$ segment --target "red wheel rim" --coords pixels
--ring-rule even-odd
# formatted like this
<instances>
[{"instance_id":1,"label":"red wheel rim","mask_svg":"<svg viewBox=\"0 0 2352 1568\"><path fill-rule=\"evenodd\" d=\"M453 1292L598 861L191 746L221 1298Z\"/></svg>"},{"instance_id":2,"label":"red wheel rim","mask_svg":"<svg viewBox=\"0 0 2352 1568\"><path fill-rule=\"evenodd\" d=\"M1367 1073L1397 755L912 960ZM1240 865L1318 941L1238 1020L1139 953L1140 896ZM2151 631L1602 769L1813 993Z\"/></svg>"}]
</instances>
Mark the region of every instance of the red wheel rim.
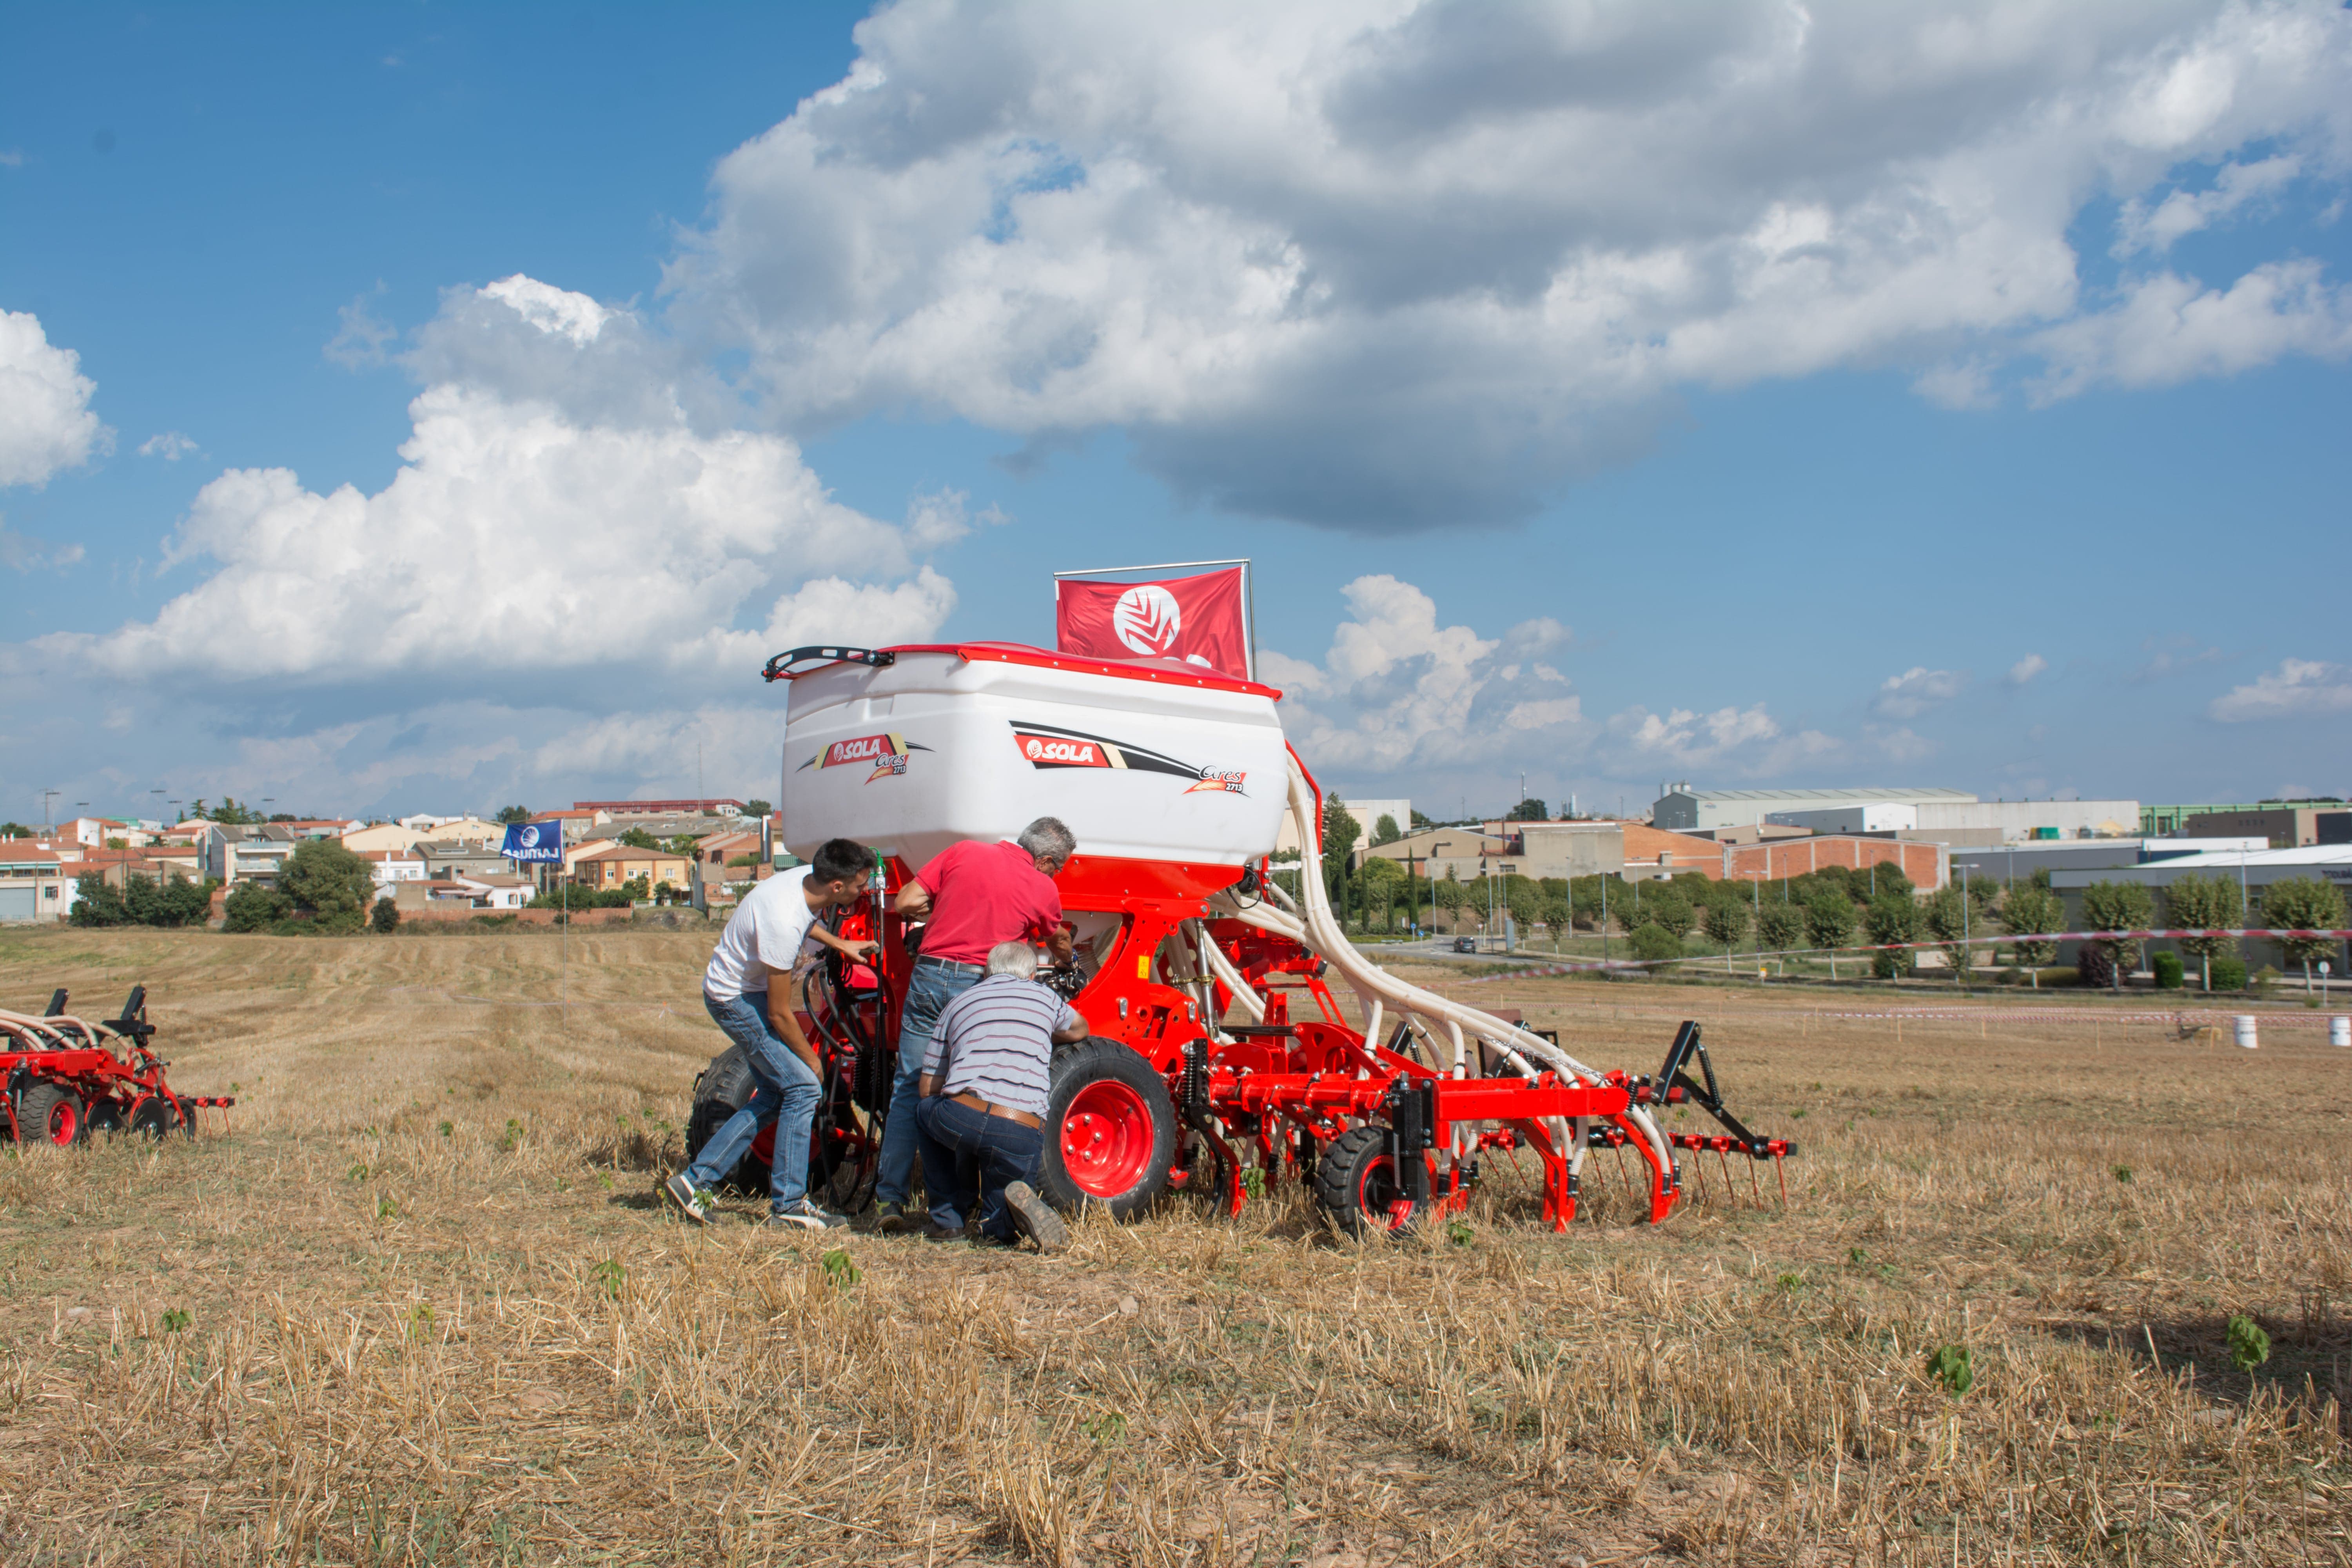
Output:
<instances>
[{"instance_id":1,"label":"red wheel rim","mask_svg":"<svg viewBox=\"0 0 2352 1568\"><path fill-rule=\"evenodd\" d=\"M47 1131L50 1142L58 1145L69 1145L75 1142L80 1124L80 1108L71 1100L60 1100L52 1105L49 1112Z\"/></svg>"},{"instance_id":2,"label":"red wheel rim","mask_svg":"<svg viewBox=\"0 0 2352 1568\"><path fill-rule=\"evenodd\" d=\"M1074 1095L1062 1123L1060 1138L1064 1167L1076 1186L1090 1195L1107 1199L1122 1196L1140 1183L1152 1159L1155 1130L1150 1111L1136 1089L1113 1079L1087 1084Z\"/></svg>"},{"instance_id":3,"label":"red wheel rim","mask_svg":"<svg viewBox=\"0 0 2352 1568\"><path fill-rule=\"evenodd\" d=\"M1411 1222L1413 1205L1404 1195L1396 1178L1393 1160L1385 1154L1365 1162L1359 1179L1358 1207L1368 1224L1390 1232L1399 1231Z\"/></svg>"}]
</instances>

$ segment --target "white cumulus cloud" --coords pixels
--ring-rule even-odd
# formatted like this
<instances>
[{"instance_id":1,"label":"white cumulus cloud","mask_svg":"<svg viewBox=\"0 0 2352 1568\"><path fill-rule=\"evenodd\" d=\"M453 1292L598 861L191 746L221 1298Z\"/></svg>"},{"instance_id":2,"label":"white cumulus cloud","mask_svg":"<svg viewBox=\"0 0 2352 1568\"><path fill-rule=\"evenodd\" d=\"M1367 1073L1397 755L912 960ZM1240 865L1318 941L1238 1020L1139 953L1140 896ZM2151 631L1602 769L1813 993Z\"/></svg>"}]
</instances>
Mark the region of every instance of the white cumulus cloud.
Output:
<instances>
[{"instance_id":1,"label":"white cumulus cloud","mask_svg":"<svg viewBox=\"0 0 2352 1568\"><path fill-rule=\"evenodd\" d=\"M2266 158L2252 163L2228 163L2219 171L2213 185L2204 193L2173 190L2152 206L2137 196L2126 205L2118 219L2119 236L2113 253L2125 258L2143 249L2164 251L2184 236L2216 224L2250 204L2263 205L2294 181L2302 173L2302 160L2293 155Z\"/></svg>"},{"instance_id":2,"label":"white cumulus cloud","mask_svg":"<svg viewBox=\"0 0 2352 1568\"><path fill-rule=\"evenodd\" d=\"M175 462L198 450L197 443L182 432L169 431L152 436L140 445L137 450L139 456L162 458L164 461Z\"/></svg>"},{"instance_id":3,"label":"white cumulus cloud","mask_svg":"<svg viewBox=\"0 0 2352 1568\"><path fill-rule=\"evenodd\" d=\"M1375 532L1522 516L1558 481L1637 452L1683 387L1725 388L1841 367L1910 366L1923 395L1962 407L1995 399L2005 363L2047 357L2043 395L2224 373L2292 353L2336 353L2345 301L2312 264L2274 259L2215 290L2169 275L2127 282L2114 308L2082 296L2074 230L2095 201L2120 200L2119 247L2137 253L2273 198L2293 180L2341 180L2352 135L2352 15L2326 0L2087 0L2072 5L1727 0L1693 5L1443 0L1110 8L1081 0L906 0L861 23L851 72L719 164L711 214L666 279L677 310L716 341L743 345L781 419L813 424L899 408L961 417L1041 442L1118 425L1142 463L1192 500Z\"/></svg>"},{"instance_id":4,"label":"white cumulus cloud","mask_svg":"<svg viewBox=\"0 0 2352 1568\"><path fill-rule=\"evenodd\" d=\"M2252 684L2237 686L2208 704L2208 716L2221 722L2241 722L2282 718L2315 716L2352 711L2352 667L2319 661L2286 658L2275 671L2259 675Z\"/></svg>"},{"instance_id":5,"label":"white cumulus cloud","mask_svg":"<svg viewBox=\"0 0 2352 1568\"><path fill-rule=\"evenodd\" d=\"M93 454L110 450L112 434L89 407L97 387L80 370L76 352L49 344L40 321L32 313L0 311L0 485L42 485L56 472L85 463Z\"/></svg>"},{"instance_id":6,"label":"white cumulus cloud","mask_svg":"<svg viewBox=\"0 0 2352 1568\"><path fill-rule=\"evenodd\" d=\"M2021 687L2049 668L2048 660L2037 653L2030 653L2011 667L2005 678L2011 687Z\"/></svg>"},{"instance_id":7,"label":"white cumulus cloud","mask_svg":"<svg viewBox=\"0 0 2352 1568\"><path fill-rule=\"evenodd\" d=\"M1967 672L1915 667L1883 682L1871 704L1873 711L1887 718L1909 720L1956 697L1970 679Z\"/></svg>"},{"instance_id":8,"label":"white cumulus cloud","mask_svg":"<svg viewBox=\"0 0 2352 1568\"><path fill-rule=\"evenodd\" d=\"M675 676L749 678L777 643L859 635L864 641L920 637L934 629L954 604L952 585L928 567L912 574L899 530L834 502L790 440L773 434L697 426L674 385L639 375L660 357L626 313L523 278L461 292L423 336L419 357L466 373L428 385L410 405L414 428L393 481L372 495L348 486L320 495L286 468L231 469L204 487L167 548L170 563L199 563L205 574L149 619L101 635L52 635L35 645L51 658L126 679L184 670L218 679L328 685L423 675L474 682L520 672L602 671L625 684Z\"/></svg>"},{"instance_id":9,"label":"white cumulus cloud","mask_svg":"<svg viewBox=\"0 0 2352 1568\"><path fill-rule=\"evenodd\" d=\"M1581 722L1580 702L1565 677L1532 657L1565 640L1565 628L1547 618L1523 623L1499 637L1481 637L1470 626L1442 625L1434 601L1419 588L1388 574L1356 578L1342 590L1349 616L1336 626L1331 644L1320 666L1271 651L1260 656L1261 677L1285 690L1285 727L1311 768L1357 774L1386 774L1402 769L1473 768L1496 762L1532 739L1559 742Z\"/></svg>"},{"instance_id":10,"label":"white cumulus cloud","mask_svg":"<svg viewBox=\"0 0 2352 1568\"><path fill-rule=\"evenodd\" d=\"M2352 292L2324 281L2321 265L2309 259L2258 266L2222 291L2169 272L2137 281L2114 308L2049 328L2034 340L2049 368L2035 386L2035 398L2047 404L2104 384L2135 387L2171 385L2198 377L2231 375L2274 362L2290 352L2334 361L2352 356Z\"/></svg>"}]
</instances>

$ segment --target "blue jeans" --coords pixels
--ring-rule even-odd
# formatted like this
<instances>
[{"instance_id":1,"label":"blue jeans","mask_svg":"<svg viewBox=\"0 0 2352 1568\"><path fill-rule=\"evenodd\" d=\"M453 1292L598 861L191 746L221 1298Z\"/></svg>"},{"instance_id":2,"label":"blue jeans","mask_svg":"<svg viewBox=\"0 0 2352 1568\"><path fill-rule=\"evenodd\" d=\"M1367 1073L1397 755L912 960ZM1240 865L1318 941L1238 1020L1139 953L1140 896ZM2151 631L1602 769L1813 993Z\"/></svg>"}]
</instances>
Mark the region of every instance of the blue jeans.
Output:
<instances>
[{"instance_id":1,"label":"blue jeans","mask_svg":"<svg viewBox=\"0 0 2352 1568\"><path fill-rule=\"evenodd\" d=\"M764 992L751 992L724 1002L704 996L710 1017L742 1050L755 1083L752 1096L710 1139L684 1174L696 1189L714 1188L740 1162L764 1126L775 1123L771 1177L772 1209L781 1212L805 1197L811 1129L823 1089L817 1075L772 1031Z\"/></svg>"},{"instance_id":2,"label":"blue jeans","mask_svg":"<svg viewBox=\"0 0 2352 1568\"><path fill-rule=\"evenodd\" d=\"M879 1159L876 1196L877 1204L904 1204L908 1198L921 1139L917 1121L918 1081L939 1016L947 1005L982 977L978 969L956 969L918 960L906 994L894 1080ZM948 1194L936 1187L929 1192L933 1218L942 1224Z\"/></svg>"},{"instance_id":3,"label":"blue jeans","mask_svg":"<svg viewBox=\"0 0 2352 1568\"><path fill-rule=\"evenodd\" d=\"M1018 1237L1004 1199L1004 1188L1014 1180L1034 1183L1043 1151L1043 1132L942 1096L919 1101L925 1179L933 1201L932 1218L949 1228L960 1228L977 1200L981 1232L991 1239L1011 1243Z\"/></svg>"}]
</instances>

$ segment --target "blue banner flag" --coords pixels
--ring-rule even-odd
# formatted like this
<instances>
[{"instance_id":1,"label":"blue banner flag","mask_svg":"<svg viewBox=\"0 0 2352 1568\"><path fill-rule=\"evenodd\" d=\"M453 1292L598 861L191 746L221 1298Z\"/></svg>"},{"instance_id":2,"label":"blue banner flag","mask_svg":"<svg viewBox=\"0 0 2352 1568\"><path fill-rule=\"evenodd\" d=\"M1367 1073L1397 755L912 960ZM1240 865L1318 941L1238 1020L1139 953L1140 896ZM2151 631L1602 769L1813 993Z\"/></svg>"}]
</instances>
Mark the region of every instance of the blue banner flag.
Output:
<instances>
[{"instance_id":1,"label":"blue banner flag","mask_svg":"<svg viewBox=\"0 0 2352 1568\"><path fill-rule=\"evenodd\" d=\"M523 863L560 863L562 858L561 821L509 825L501 852L503 856Z\"/></svg>"}]
</instances>

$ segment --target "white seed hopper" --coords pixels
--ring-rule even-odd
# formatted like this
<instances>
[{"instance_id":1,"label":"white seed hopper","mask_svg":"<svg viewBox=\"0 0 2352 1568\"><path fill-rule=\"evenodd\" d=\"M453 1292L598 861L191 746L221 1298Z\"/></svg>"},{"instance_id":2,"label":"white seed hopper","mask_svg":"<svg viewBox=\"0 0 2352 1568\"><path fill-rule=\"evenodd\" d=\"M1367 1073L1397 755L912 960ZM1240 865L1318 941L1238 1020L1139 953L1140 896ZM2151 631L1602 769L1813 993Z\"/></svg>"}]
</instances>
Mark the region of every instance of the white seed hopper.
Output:
<instances>
[{"instance_id":1,"label":"white seed hopper","mask_svg":"<svg viewBox=\"0 0 2352 1568\"><path fill-rule=\"evenodd\" d=\"M1039 816L1059 816L1071 829L1081 856L1237 867L1272 851L1286 805L1288 757L1273 689L1168 660L1096 660L1003 643L881 649L887 663L834 662L791 679L782 790L783 844L804 859L826 838L843 835L898 855L917 869L958 839L1010 837Z\"/></svg>"}]
</instances>

